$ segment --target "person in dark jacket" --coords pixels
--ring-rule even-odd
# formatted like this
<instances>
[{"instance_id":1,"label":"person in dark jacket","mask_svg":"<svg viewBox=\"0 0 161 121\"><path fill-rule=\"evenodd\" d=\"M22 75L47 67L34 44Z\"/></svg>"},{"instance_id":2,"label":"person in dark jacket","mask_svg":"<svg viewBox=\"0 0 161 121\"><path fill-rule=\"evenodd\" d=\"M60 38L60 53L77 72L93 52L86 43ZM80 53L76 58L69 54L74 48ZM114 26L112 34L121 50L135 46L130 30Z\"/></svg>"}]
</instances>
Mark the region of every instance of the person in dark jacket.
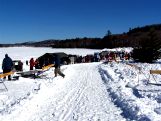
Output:
<instances>
[{"instance_id":1,"label":"person in dark jacket","mask_svg":"<svg viewBox=\"0 0 161 121\"><path fill-rule=\"evenodd\" d=\"M13 63L12 59L7 55L9 54L5 54L5 58L3 59L2 66L3 73L5 73L10 72L13 68ZM8 78L8 80L11 80L11 75L9 75ZM6 78L5 76L4 78Z\"/></svg>"},{"instance_id":2,"label":"person in dark jacket","mask_svg":"<svg viewBox=\"0 0 161 121\"><path fill-rule=\"evenodd\" d=\"M61 61L59 56L57 54L55 57L55 63L54 68L55 66L55 72L54 70L55 74L55 77L57 77L57 73L58 74L64 78L66 76L61 72L60 67L60 62L61 64L60 60Z\"/></svg>"}]
</instances>

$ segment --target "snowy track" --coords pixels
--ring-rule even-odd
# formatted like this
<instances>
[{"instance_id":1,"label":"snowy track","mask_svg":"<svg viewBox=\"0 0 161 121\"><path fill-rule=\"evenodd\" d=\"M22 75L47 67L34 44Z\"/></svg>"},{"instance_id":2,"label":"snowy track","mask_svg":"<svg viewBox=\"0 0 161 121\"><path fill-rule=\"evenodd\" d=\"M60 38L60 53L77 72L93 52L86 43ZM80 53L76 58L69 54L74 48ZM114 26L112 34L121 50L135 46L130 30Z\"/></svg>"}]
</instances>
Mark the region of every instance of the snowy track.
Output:
<instances>
[{"instance_id":1,"label":"snowy track","mask_svg":"<svg viewBox=\"0 0 161 121\"><path fill-rule=\"evenodd\" d=\"M99 68L98 63L94 64L90 64L74 65L68 67L64 72L67 75L64 79L60 77L54 78L52 82L48 86L41 81L41 88L38 92L32 99L26 101L26 103L10 114L1 118L1 121L12 121L10 120L17 121L75 121L73 120L81 121L89 121L87 120L96 121L121 121L125 119L121 115L122 111L113 103L109 94L106 89L106 87L99 72Z\"/></svg>"}]
</instances>

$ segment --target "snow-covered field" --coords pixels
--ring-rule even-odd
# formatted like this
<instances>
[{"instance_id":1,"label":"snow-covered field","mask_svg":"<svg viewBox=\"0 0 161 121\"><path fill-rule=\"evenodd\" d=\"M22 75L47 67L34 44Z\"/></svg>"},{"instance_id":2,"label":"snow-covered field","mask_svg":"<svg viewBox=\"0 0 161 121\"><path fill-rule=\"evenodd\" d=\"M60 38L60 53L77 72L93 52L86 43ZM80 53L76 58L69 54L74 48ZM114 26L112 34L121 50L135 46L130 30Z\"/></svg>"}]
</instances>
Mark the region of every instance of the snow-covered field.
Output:
<instances>
[{"instance_id":1,"label":"snow-covered field","mask_svg":"<svg viewBox=\"0 0 161 121\"><path fill-rule=\"evenodd\" d=\"M61 68L63 72L66 76L63 78L59 76L54 79L54 68L52 68L48 71L43 74L47 75L41 79L36 79L24 78L20 77L20 79L15 81L6 81L4 82L8 89L8 91L6 91L2 83L0 83L0 121L76 121L124 121L128 120L129 121L133 120L140 121L161 121L161 75L155 75L156 82L152 77L152 75L150 75L149 70L154 69L161 70L161 65L158 63L152 64L142 63L132 63L132 65L136 65L137 67L128 65L127 62L119 62L121 63L112 62L108 63L98 62L96 63L87 63L67 65L62 66ZM98 52L101 50L79 49L61 49L39 48L20 47L18 48L0 48L0 62L1 64L3 59L6 52L12 59L21 59L24 63L24 67L27 71L28 67L25 65L25 61L30 59L31 57L35 58L47 52L64 52L68 54L75 54L80 55L93 54L94 52Z\"/></svg>"}]
</instances>

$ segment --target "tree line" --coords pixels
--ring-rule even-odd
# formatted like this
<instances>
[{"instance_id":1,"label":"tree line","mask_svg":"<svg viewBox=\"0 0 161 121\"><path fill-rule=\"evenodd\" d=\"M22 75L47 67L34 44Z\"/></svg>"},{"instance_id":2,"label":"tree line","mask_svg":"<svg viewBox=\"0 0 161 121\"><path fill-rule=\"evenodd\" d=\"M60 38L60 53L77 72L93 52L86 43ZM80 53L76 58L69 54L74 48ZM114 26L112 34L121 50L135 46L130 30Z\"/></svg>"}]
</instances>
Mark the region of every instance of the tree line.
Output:
<instances>
[{"instance_id":1,"label":"tree line","mask_svg":"<svg viewBox=\"0 0 161 121\"><path fill-rule=\"evenodd\" d=\"M129 31L125 33L125 32L121 34L111 34L113 33L109 30L107 30L107 33L101 38L86 38L88 37L80 38L78 37L73 39L57 40L53 39L45 40L37 42L29 42L10 44L0 44L0 47L13 46L21 46L21 45L25 46L44 47L63 48L83 48L100 49L107 48L126 47L137 47L141 46L141 44L147 38L149 38L149 33L152 31L159 40L161 40L161 24L156 24L152 25L149 25L141 27L131 28L129 28Z\"/></svg>"},{"instance_id":2,"label":"tree line","mask_svg":"<svg viewBox=\"0 0 161 121\"><path fill-rule=\"evenodd\" d=\"M161 24L152 24L154 25L149 25L141 27L131 28L129 28L129 31L125 33L125 32L121 34L111 34L113 33L109 30L107 30L107 32L104 37L100 38L89 38L85 37L83 38L79 38L60 40L55 40L53 39L36 42L30 42L11 44L0 44L0 47L17 46L22 46L43 47L62 48L80 48L99 49L107 48L126 47L133 47L134 49L134 54L133 54L136 61L138 60L144 62L151 62L154 60L155 60L160 57L161 39Z\"/></svg>"},{"instance_id":3,"label":"tree line","mask_svg":"<svg viewBox=\"0 0 161 121\"><path fill-rule=\"evenodd\" d=\"M55 48L84 48L99 49L108 48L125 47L140 47L142 42L147 38L149 38L149 33L155 33L155 36L159 39L157 40L161 40L161 24L157 24L153 25L150 25L142 27L138 27L133 29L130 28L128 32L126 34L125 32L121 34L112 34L112 33L109 29L107 32L105 36L101 38L86 38L88 37L80 38L71 39L61 40L57 40L53 41L52 47Z\"/></svg>"}]
</instances>

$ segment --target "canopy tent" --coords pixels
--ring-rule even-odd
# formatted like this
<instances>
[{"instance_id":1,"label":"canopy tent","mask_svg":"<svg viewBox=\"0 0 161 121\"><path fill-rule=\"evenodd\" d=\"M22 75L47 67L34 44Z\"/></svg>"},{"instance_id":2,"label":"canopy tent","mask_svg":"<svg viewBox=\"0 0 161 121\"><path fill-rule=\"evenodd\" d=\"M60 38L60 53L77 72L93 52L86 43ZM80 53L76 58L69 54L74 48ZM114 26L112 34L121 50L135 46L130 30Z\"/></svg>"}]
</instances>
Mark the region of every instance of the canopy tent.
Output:
<instances>
[{"instance_id":1,"label":"canopy tent","mask_svg":"<svg viewBox=\"0 0 161 121\"><path fill-rule=\"evenodd\" d=\"M46 53L43 55L37 58L38 61L41 68L45 65L53 64L55 59L55 56L59 56L59 57L61 60L61 64L63 64L65 60L68 64L69 59L67 54L63 52L58 52L56 53Z\"/></svg>"}]
</instances>

